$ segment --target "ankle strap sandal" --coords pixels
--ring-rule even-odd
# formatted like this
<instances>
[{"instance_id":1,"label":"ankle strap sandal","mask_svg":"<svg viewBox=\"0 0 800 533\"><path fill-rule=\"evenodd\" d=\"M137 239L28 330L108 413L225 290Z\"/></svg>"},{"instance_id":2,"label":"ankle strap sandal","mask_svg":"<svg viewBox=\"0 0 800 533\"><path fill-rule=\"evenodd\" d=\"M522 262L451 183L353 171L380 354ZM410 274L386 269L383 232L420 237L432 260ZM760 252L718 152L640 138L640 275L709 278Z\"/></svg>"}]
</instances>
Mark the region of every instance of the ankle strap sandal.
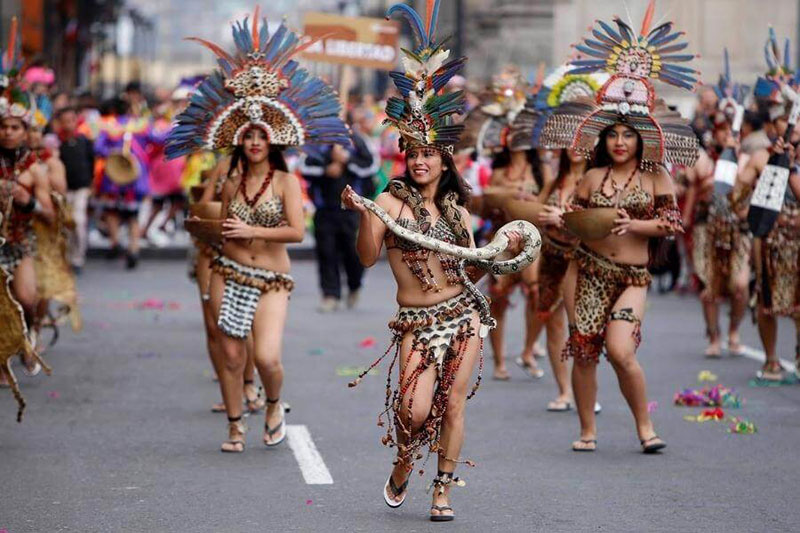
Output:
<instances>
[{"instance_id":1,"label":"ankle strap sandal","mask_svg":"<svg viewBox=\"0 0 800 533\"><path fill-rule=\"evenodd\" d=\"M448 472L438 471L438 473L428 488L429 492L431 488L435 488L434 499L436 495L443 495L445 487L452 485L463 487L467 484L458 477L454 477L452 472ZM439 514L430 514L430 520L434 522L447 522L455 520L455 515L452 506L448 505L434 505L431 506L431 511L435 511ZM449 514L444 514L446 512Z\"/></svg>"},{"instance_id":2,"label":"ankle strap sandal","mask_svg":"<svg viewBox=\"0 0 800 533\"><path fill-rule=\"evenodd\" d=\"M237 417L228 417L228 430L229 438L223 444L220 451L227 453L240 453L244 452L245 446L245 436L247 431L247 427L241 416Z\"/></svg>"}]
</instances>

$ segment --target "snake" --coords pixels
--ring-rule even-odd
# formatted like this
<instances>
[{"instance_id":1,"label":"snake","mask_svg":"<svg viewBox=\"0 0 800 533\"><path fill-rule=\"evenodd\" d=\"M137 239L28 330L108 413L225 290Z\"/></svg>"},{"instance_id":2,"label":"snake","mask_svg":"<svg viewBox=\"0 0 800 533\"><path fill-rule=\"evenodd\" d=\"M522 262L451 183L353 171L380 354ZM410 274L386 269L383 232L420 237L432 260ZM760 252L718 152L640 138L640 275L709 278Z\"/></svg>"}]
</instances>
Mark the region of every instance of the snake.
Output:
<instances>
[{"instance_id":1,"label":"snake","mask_svg":"<svg viewBox=\"0 0 800 533\"><path fill-rule=\"evenodd\" d=\"M541 234L532 223L522 220L515 220L502 225L488 244L479 248L469 248L442 241L406 228L397 223L388 213L374 202L353 192L351 197L355 203L363 206L385 224L388 230L398 237L433 252L446 254L459 259L459 269L465 288L478 304L481 321L481 337L485 337L489 329L496 327L496 321L492 318L488 303L483 295L465 273L466 266L473 266L496 275L513 274L521 271L534 262L539 255L541 247ZM518 232L522 237L522 250L510 259L498 260L498 256L507 250L510 240L508 235L512 232Z\"/></svg>"}]
</instances>

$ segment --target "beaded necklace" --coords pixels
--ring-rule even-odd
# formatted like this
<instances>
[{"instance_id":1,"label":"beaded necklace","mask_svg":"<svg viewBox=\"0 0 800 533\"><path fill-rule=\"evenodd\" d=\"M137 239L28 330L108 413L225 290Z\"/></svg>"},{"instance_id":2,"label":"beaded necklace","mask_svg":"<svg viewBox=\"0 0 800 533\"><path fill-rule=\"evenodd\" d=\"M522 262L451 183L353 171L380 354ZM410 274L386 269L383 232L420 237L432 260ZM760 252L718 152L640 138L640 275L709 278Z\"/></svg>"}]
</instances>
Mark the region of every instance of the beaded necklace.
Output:
<instances>
[{"instance_id":1,"label":"beaded necklace","mask_svg":"<svg viewBox=\"0 0 800 533\"><path fill-rule=\"evenodd\" d=\"M259 189L256 193L253 198L248 198L246 187L246 179L243 177L240 182L239 189L241 191L243 199L247 206L252 210L266 191L273 178L275 170L274 167L270 167L268 172Z\"/></svg>"}]
</instances>

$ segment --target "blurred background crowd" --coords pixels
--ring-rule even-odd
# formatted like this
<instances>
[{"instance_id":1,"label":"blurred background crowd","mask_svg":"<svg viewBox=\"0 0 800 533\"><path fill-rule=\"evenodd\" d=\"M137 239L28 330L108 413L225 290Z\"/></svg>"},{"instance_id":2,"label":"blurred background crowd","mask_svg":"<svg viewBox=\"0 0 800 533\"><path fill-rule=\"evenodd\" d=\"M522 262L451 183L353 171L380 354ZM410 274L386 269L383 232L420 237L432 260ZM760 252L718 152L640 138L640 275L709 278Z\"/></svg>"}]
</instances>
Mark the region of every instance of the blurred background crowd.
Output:
<instances>
[{"instance_id":1,"label":"blurred background crowd","mask_svg":"<svg viewBox=\"0 0 800 533\"><path fill-rule=\"evenodd\" d=\"M4 29L13 15L22 21L23 52L29 60L26 78L46 117L41 144L64 162L77 227L70 260L78 272L91 252L122 260L130 270L136 267L143 249L190 249L190 240L181 227L193 190L216 163L211 152L167 162L163 155L164 141L174 116L186 106L194 86L214 67L210 55L195 44L182 41L189 34L223 42L228 27L219 21L231 20L252 8L251 2L217 2L209 0L41 0L36 2L0 0L0 16ZM339 192L348 183L369 197L379 193L389 179L405 170L395 134L383 125L385 100L391 93L388 72L397 61L392 51L408 42L408 35L397 34L390 48L380 35L345 61L329 49L326 57L310 58L306 67L340 88L355 141L351 147L320 152L286 153L290 168L303 181L309 231L301 247L318 252L324 311L334 307L341 293L339 277L345 278L352 292L359 288L362 272L354 257L338 257L355 235L356 227L346 221L330 223L331 217L339 217ZM575 42L592 18L625 11L622 1L592 2L585 0L452 0L443 9L440 26L453 35L452 50L470 57L466 78L457 77L447 90L467 90L469 107L479 106L493 75L507 64L515 64L533 85L540 66L557 67L570 55L569 43ZM763 71L762 47L765 26L772 22L780 35L795 37L800 4L793 0L772 0L767 14L756 2L703 0L690 2L673 1L668 16L691 33L706 84L694 97L664 95L685 116L693 117L698 135L711 150L716 96L711 88L722 68L722 49L728 46L734 77L746 81ZM285 13L293 25L313 34L314 17L326 13L341 17L332 22L354 28L354 41L363 40L359 23L379 20L388 4L386 0L280 0L263 7L267 19L276 23ZM456 155L456 162L478 195L491 176L490 160L467 149ZM692 288L685 247L677 244L670 264L663 268L668 277L663 290ZM763 119L756 110L748 114L744 134L761 130ZM645 1L629 0L630 10L642 11ZM488 222L476 220L478 234ZM187 9L198 15L187 20ZM346 180L323 180L344 175Z\"/></svg>"}]
</instances>

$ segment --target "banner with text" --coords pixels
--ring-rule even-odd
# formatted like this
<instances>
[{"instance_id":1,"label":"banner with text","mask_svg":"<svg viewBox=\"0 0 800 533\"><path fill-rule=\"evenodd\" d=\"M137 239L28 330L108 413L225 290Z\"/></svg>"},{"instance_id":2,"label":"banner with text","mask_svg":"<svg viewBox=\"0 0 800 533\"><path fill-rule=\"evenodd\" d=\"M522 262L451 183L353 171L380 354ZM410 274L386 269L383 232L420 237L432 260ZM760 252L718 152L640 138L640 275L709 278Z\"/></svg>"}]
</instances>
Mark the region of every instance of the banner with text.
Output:
<instances>
[{"instance_id":1,"label":"banner with text","mask_svg":"<svg viewBox=\"0 0 800 533\"><path fill-rule=\"evenodd\" d=\"M313 61L343 64L385 70L395 70L398 53L399 26L396 22L378 18L352 17L312 12L304 15L304 35L321 39L303 53L303 58Z\"/></svg>"}]
</instances>

